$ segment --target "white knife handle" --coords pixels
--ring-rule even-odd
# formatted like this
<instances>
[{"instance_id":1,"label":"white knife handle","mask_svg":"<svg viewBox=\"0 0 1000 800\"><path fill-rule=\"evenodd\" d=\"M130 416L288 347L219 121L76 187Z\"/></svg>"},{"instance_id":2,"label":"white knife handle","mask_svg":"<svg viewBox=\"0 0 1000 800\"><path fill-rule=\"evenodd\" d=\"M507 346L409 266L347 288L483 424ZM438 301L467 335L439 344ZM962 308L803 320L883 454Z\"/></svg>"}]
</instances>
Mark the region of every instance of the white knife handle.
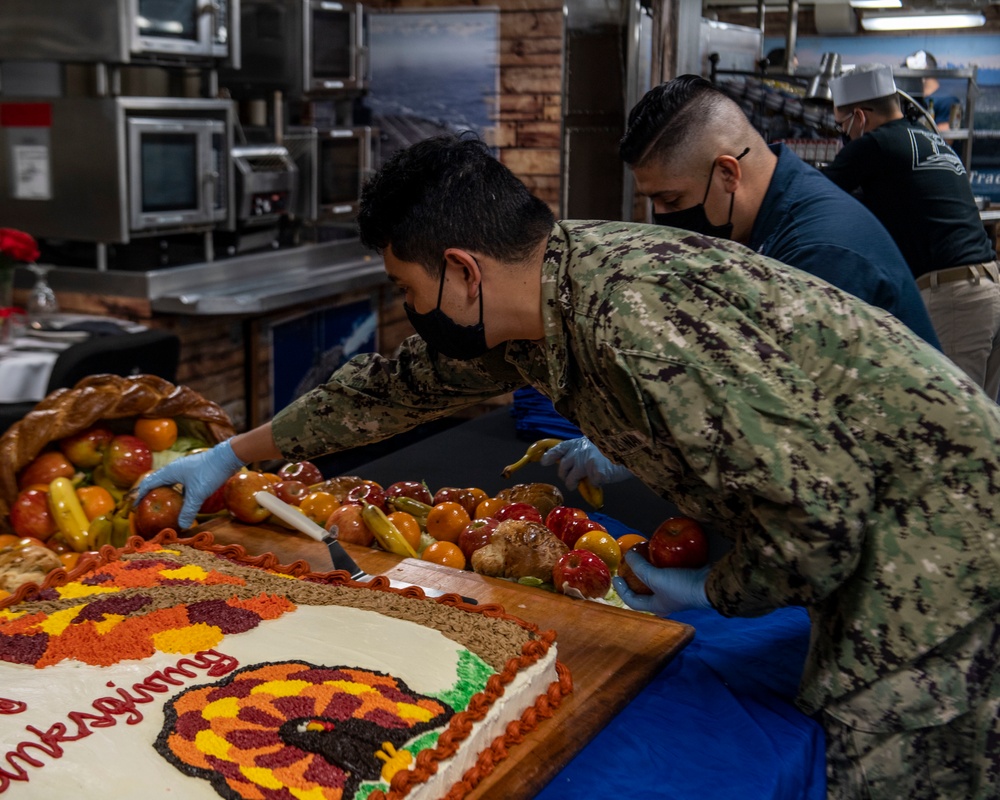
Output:
<instances>
[{"instance_id":1,"label":"white knife handle","mask_svg":"<svg viewBox=\"0 0 1000 800\"><path fill-rule=\"evenodd\" d=\"M329 535L328 531L313 521L300 511L289 505L273 494L262 491L254 495L256 501L264 508L287 523L294 528L319 541L323 541L325 537Z\"/></svg>"}]
</instances>

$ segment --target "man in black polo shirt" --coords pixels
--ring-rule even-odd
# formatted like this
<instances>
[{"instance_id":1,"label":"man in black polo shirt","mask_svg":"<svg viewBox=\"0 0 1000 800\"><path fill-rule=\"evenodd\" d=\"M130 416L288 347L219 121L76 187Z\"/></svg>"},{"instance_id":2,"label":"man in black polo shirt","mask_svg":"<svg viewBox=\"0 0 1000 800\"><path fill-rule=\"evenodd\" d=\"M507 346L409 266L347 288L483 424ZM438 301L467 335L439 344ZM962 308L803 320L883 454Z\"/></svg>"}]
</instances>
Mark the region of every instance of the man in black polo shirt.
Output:
<instances>
[{"instance_id":1,"label":"man in black polo shirt","mask_svg":"<svg viewBox=\"0 0 1000 800\"><path fill-rule=\"evenodd\" d=\"M865 65L831 82L835 117L847 142L824 174L846 191L861 190L863 202L885 226L901 250L916 280L944 352L996 400L1000 392L1000 277L994 251L974 201L966 170L958 156L935 131L908 121L901 112L890 67L882 65Z\"/></svg>"}]
</instances>

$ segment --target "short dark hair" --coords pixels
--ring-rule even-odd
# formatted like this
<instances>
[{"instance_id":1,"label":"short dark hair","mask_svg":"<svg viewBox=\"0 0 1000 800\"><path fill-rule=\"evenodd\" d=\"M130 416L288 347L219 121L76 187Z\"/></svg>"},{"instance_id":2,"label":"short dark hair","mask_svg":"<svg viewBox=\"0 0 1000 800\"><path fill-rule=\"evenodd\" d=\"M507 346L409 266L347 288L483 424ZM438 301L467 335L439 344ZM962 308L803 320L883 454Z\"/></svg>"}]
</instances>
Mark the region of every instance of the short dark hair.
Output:
<instances>
[{"instance_id":1,"label":"short dark hair","mask_svg":"<svg viewBox=\"0 0 1000 800\"><path fill-rule=\"evenodd\" d=\"M439 273L446 248L460 247L506 262L524 261L550 233L555 220L547 204L530 193L526 186L492 155L487 145L474 135L440 135L419 142L394 154L363 187L358 222L362 244L381 253L390 245L398 259L422 264L433 276Z\"/></svg>"},{"instance_id":2,"label":"short dark hair","mask_svg":"<svg viewBox=\"0 0 1000 800\"><path fill-rule=\"evenodd\" d=\"M713 105L726 96L709 81L699 76L688 74L659 85L648 91L632 109L629 114L625 133L620 142L619 151L621 159L630 166L639 166L651 156L667 157L680 144L688 143L703 136Z\"/></svg>"}]
</instances>

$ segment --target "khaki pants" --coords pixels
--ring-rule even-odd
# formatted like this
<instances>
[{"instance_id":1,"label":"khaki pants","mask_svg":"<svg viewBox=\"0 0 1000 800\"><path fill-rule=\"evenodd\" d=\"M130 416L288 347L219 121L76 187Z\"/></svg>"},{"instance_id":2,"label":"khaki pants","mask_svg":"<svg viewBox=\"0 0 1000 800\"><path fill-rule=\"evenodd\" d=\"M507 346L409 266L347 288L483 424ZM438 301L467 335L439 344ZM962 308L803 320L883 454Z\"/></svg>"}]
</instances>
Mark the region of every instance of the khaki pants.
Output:
<instances>
[{"instance_id":1,"label":"khaki pants","mask_svg":"<svg viewBox=\"0 0 1000 800\"><path fill-rule=\"evenodd\" d=\"M917 281L921 295L944 353L995 400L1000 399L1000 273L997 261L948 269L922 275Z\"/></svg>"}]
</instances>

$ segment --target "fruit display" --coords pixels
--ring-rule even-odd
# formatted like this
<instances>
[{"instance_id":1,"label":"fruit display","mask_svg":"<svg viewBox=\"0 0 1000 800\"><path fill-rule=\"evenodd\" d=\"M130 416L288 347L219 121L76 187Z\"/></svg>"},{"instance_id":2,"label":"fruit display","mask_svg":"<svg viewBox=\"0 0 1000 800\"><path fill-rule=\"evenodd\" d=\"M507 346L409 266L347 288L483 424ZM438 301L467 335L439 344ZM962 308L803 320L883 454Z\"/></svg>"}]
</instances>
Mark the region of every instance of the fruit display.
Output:
<instances>
[{"instance_id":1,"label":"fruit display","mask_svg":"<svg viewBox=\"0 0 1000 800\"><path fill-rule=\"evenodd\" d=\"M192 390L150 375L129 376L93 375L79 382L74 388L54 391L0 437L0 587L7 592L24 582L37 581L55 566L71 568L82 553L96 550L107 544L121 546L130 535L153 536L165 527L175 527L181 494L167 487L150 493L137 507L131 490L144 473L233 435L235 431L223 409Z\"/></svg>"},{"instance_id":2,"label":"fruit display","mask_svg":"<svg viewBox=\"0 0 1000 800\"><path fill-rule=\"evenodd\" d=\"M401 480L384 487L357 474L326 477L312 461L289 461L270 473L243 467L202 504L196 525L227 518L237 524L288 526L256 501L257 492L271 493L329 531L336 528L342 541L561 592L572 597L621 603L611 585L611 577L619 573L635 591L645 591L622 557L633 546L656 566L700 566L708 555L703 533L695 521L676 517L659 524L650 539L632 533L616 539L583 509L566 506L560 489L545 483L519 483L490 496L480 488L455 485L433 488L418 480ZM71 567L80 554L109 545L122 546L131 534L149 538L166 528L176 528L184 487L159 487L136 503L134 487L145 473L234 434L222 410L191 392L151 377L91 376L72 390L61 390L50 397L0 439L0 519L0 592L13 590L18 581L37 580L55 566ZM557 440L544 440L525 457L533 461Z\"/></svg>"}]
</instances>

